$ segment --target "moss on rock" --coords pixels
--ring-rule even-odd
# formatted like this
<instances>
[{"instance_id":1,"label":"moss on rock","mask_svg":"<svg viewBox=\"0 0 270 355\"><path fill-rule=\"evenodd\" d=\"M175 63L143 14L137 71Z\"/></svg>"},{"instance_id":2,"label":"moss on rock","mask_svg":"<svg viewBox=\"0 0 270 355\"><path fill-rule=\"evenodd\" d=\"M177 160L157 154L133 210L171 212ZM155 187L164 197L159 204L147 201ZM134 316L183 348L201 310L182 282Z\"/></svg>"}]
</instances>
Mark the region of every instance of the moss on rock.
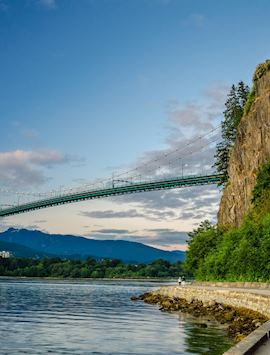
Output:
<instances>
[{"instance_id":1,"label":"moss on rock","mask_svg":"<svg viewBox=\"0 0 270 355\"><path fill-rule=\"evenodd\" d=\"M263 63L259 64L256 68L255 72L253 76L253 81L254 83L258 81L269 69L270 71L270 59L268 59Z\"/></svg>"},{"instance_id":2,"label":"moss on rock","mask_svg":"<svg viewBox=\"0 0 270 355\"><path fill-rule=\"evenodd\" d=\"M190 314L196 317L209 317L216 320L222 324L226 324L228 333L237 342L241 340L269 319L258 312L241 307L239 308L234 308L230 306L211 301L206 303L196 299L193 299L189 301L183 298L163 296L158 293L152 292L138 296L140 297L132 297L132 300L142 300L147 303L152 304L157 304L160 306L159 310L172 312L179 311Z\"/></svg>"}]
</instances>

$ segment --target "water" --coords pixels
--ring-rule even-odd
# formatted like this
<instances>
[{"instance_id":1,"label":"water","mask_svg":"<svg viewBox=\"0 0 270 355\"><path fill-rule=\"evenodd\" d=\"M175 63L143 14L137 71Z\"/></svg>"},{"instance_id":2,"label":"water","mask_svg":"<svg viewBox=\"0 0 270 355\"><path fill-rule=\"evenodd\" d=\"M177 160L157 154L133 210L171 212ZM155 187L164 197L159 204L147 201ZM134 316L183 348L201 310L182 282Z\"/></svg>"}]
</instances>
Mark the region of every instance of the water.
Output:
<instances>
[{"instance_id":1,"label":"water","mask_svg":"<svg viewBox=\"0 0 270 355\"><path fill-rule=\"evenodd\" d=\"M217 323L208 323L208 328L203 328L198 320L178 313L168 313L159 311L157 306L149 305L139 302L130 302L130 296L137 295L157 287L160 283L136 281L67 281L19 280L0 280L0 354L117 354L121 355L134 354L143 355L206 354L221 354L232 345L222 328Z\"/></svg>"}]
</instances>

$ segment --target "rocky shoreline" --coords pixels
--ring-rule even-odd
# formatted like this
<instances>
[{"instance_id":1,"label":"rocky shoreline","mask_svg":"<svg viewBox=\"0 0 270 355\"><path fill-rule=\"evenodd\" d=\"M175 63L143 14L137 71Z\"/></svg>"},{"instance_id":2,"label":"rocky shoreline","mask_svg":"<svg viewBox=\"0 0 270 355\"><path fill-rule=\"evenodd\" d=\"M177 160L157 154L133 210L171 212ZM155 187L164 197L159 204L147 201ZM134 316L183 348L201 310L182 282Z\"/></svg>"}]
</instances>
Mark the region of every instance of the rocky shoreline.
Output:
<instances>
[{"instance_id":1,"label":"rocky shoreline","mask_svg":"<svg viewBox=\"0 0 270 355\"><path fill-rule=\"evenodd\" d=\"M268 320L268 318L260 313L243 307L233 307L219 303L215 301L203 302L197 299L193 299L189 301L183 298L177 297L171 297L149 292L136 297L131 297L131 300L136 301L140 300L150 304L158 304L161 311L167 311L172 312L179 311L190 314L197 317L204 317L205 319L209 318L209 322L214 319L226 326L229 336L233 338L236 343L240 341ZM207 322L203 324L207 328Z\"/></svg>"}]
</instances>

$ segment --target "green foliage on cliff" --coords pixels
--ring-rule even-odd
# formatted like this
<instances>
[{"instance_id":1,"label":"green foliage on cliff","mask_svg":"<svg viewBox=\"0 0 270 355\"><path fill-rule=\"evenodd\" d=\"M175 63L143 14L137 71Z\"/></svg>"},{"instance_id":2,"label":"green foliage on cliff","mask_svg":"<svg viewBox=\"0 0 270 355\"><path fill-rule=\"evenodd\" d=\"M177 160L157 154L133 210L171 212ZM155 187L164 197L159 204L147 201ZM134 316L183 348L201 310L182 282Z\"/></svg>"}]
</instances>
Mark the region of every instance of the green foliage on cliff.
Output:
<instances>
[{"instance_id":1,"label":"green foliage on cliff","mask_svg":"<svg viewBox=\"0 0 270 355\"><path fill-rule=\"evenodd\" d=\"M187 252L187 258L185 264L185 268L190 271L194 273L199 269L204 262L210 252L216 248L217 240L218 240L217 235L217 228L211 224L208 220L201 222L198 228L193 231L194 232L189 233L189 243L188 241L189 249Z\"/></svg>"},{"instance_id":2,"label":"green foliage on cliff","mask_svg":"<svg viewBox=\"0 0 270 355\"><path fill-rule=\"evenodd\" d=\"M125 264L115 259L116 260L105 259L100 261L90 258L84 261L80 260L63 260L59 258L46 258L37 260L28 258L17 258L1 259L0 257L0 276L14 276L37 277L77 278L157 278L178 277L184 273L181 261L173 264L167 261L159 259L149 264Z\"/></svg>"},{"instance_id":3,"label":"green foliage on cliff","mask_svg":"<svg viewBox=\"0 0 270 355\"><path fill-rule=\"evenodd\" d=\"M248 114L255 100L256 96L256 91L254 85L252 89L249 93L244 107L244 113L245 115Z\"/></svg>"},{"instance_id":4,"label":"green foliage on cliff","mask_svg":"<svg viewBox=\"0 0 270 355\"><path fill-rule=\"evenodd\" d=\"M253 82L256 83L269 69L270 71L270 60L268 59L263 63L259 64L256 69L253 78Z\"/></svg>"},{"instance_id":5,"label":"green foliage on cliff","mask_svg":"<svg viewBox=\"0 0 270 355\"><path fill-rule=\"evenodd\" d=\"M212 281L214 280L227 281L270 281L270 214L268 214L257 223L247 218L240 228L227 231L218 230L217 228L201 233L195 237L193 241L190 245L190 249L187 256L186 267L191 267L196 279ZM199 251L205 241L207 245L211 239L212 248L207 249L207 252L202 255Z\"/></svg>"},{"instance_id":6,"label":"green foliage on cliff","mask_svg":"<svg viewBox=\"0 0 270 355\"><path fill-rule=\"evenodd\" d=\"M252 197L252 202L254 203L258 202L258 201L263 194L266 190L270 189L270 161L269 161L260 168L257 177L256 184L253 190Z\"/></svg>"},{"instance_id":7,"label":"green foliage on cliff","mask_svg":"<svg viewBox=\"0 0 270 355\"><path fill-rule=\"evenodd\" d=\"M260 169L257 178L257 182L253 192L253 206L240 227L227 230L222 229L216 226L206 226L206 228L196 229L190 236L189 247L185 267L189 268L198 280L243 281L270 281L270 176L270 161Z\"/></svg>"},{"instance_id":8,"label":"green foliage on cliff","mask_svg":"<svg viewBox=\"0 0 270 355\"><path fill-rule=\"evenodd\" d=\"M244 113L245 115L248 114L251 108L251 107L255 100L256 96L256 84L259 79L265 75L267 71L270 71L270 61L269 59L265 61L265 62L258 65L253 76L253 85L252 89L249 93L244 107Z\"/></svg>"},{"instance_id":9,"label":"green foliage on cliff","mask_svg":"<svg viewBox=\"0 0 270 355\"><path fill-rule=\"evenodd\" d=\"M216 150L214 167L216 168L217 172L222 173L225 178L225 182L228 178L228 172L229 156L231 148L234 143L236 138L237 128L242 117L244 112L244 108L246 104L247 99L249 95L249 87L240 81L237 86L233 85L232 86L225 104L224 119L222 122L222 140L217 146Z\"/></svg>"}]
</instances>

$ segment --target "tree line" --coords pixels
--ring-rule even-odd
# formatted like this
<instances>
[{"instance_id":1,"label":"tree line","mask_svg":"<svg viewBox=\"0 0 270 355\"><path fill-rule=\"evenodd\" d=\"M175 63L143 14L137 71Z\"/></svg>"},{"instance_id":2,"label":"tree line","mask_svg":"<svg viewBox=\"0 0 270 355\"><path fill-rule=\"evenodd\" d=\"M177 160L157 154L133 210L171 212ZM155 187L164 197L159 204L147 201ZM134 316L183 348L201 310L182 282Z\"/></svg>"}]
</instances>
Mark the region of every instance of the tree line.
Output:
<instances>
[{"instance_id":1,"label":"tree line","mask_svg":"<svg viewBox=\"0 0 270 355\"><path fill-rule=\"evenodd\" d=\"M185 267L193 273L196 279L211 281L217 280L224 281L270 281L270 201L269 197L270 193L270 160L259 169L255 186L252 195L252 207L248 212L239 228L227 228L222 226L214 225L207 221L202 222L199 227L189 234L190 238Z\"/></svg>"},{"instance_id":2,"label":"tree line","mask_svg":"<svg viewBox=\"0 0 270 355\"><path fill-rule=\"evenodd\" d=\"M161 259L154 261L149 264L129 264L123 263L119 260L113 259L96 260L92 258L89 258L85 260L65 260L58 258L45 258L41 259L19 258L11 258L7 259L0 259L0 276L40 277L73 278L157 278L163 278L178 277L185 274L181 261L175 263L171 263Z\"/></svg>"}]
</instances>

